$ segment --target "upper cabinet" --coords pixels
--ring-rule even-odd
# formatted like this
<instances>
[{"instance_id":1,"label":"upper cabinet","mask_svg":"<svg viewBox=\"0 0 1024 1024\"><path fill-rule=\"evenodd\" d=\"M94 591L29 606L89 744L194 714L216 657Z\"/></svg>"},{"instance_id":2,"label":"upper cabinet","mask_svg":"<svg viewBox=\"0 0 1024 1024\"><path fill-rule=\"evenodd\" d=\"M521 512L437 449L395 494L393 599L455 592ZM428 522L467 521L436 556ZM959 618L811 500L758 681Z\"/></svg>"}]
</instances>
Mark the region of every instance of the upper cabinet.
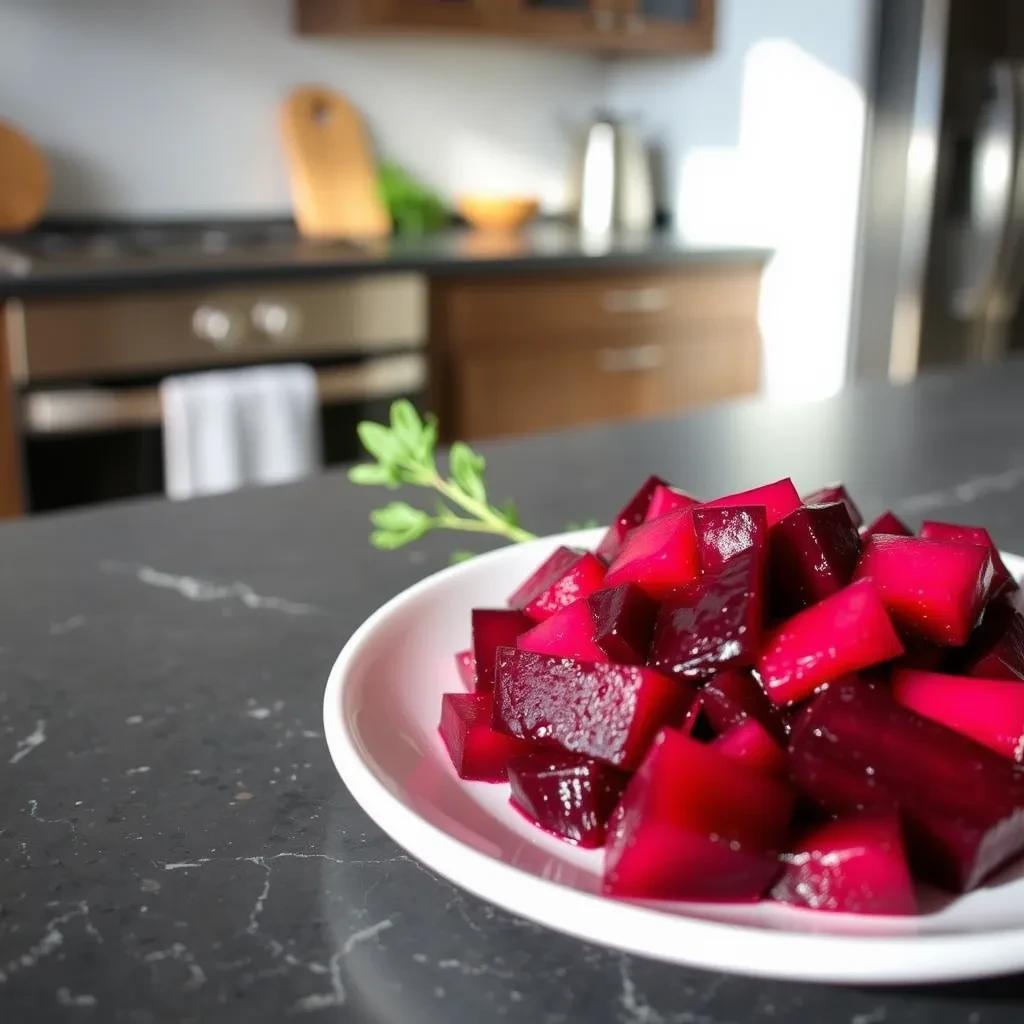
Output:
<instances>
[{"instance_id":1,"label":"upper cabinet","mask_svg":"<svg viewBox=\"0 0 1024 1024\"><path fill-rule=\"evenodd\" d=\"M660 53L696 54L712 51L716 0L294 0L297 30L305 34L343 34L436 33L481 35L528 40L541 44L613 54Z\"/></svg>"}]
</instances>

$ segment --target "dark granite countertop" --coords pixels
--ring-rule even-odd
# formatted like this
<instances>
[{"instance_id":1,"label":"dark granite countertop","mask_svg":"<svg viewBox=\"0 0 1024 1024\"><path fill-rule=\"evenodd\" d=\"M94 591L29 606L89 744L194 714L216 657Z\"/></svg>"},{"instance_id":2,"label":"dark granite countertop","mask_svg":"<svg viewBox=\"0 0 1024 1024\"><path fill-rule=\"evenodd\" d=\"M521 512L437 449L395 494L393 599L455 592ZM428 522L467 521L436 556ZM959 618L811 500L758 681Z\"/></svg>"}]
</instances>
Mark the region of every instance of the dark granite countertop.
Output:
<instances>
[{"instance_id":1,"label":"dark granite countertop","mask_svg":"<svg viewBox=\"0 0 1024 1024\"><path fill-rule=\"evenodd\" d=\"M695 247L668 231L617 234L601 240L583 238L576 229L559 223L541 223L516 234L487 234L456 228L420 236L399 236L379 242L349 243L314 242L286 237L271 244L245 246L204 257L192 250L167 250L157 259L146 253L115 253L86 257L73 251L33 264L4 251L4 241L0 238L0 297L202 284L248 280L325 277L386 271L416 271L435 276L562 270L653 268L686 264L761 263L771 254L769 250L747 247Z\"/></svg>"},{"instance_id":2,"label":"dark granite countertop","mask_svg":"<svg viewBox=\"0 0 1024 1024\"><path fill-rule=\"evenodd\" d=\"M4 1022L277 1022L295 1017L312 1021L687 1024L1017 1024L1024 1018L1024 977L924 989L843 988L773 982L671 967L588 945L507 914L435 877L390 842L357 808L334 772L322 738L321 695L330 664L354 628L381 602L446 561L451 538L428 539L415 551L376 553L365 542L367 511L378 497L333 473L304 484L182 504L139 502L0 527L0 1017ZM1007 549L1024 551L1024 363L954 376L932 376L908 388L866 387L829 402L780 409L745 401L675 421L618 426L487 446L494 494L516 494L528 523L545 532L590 515L606 518L646 471L659 471L698 493L723 492L791 472L802 487L844 477L870 516L891 505L905 517L951 516L987 525Z\"/></svg>"}]
</instances>

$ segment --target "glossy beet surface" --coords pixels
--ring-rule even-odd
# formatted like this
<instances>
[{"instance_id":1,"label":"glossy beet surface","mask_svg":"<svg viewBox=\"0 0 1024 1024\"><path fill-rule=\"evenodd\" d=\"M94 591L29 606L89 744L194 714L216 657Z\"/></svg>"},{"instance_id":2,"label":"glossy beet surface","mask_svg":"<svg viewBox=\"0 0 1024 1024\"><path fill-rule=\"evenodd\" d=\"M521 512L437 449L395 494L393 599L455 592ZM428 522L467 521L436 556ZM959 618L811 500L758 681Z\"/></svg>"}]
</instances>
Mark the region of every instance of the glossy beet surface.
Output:
<instances>
[{"instance_id":1,"label":"glossy beet surface","mask_svg":"<svg viewBox=\"0 0 1024 1024\"><path fill-rule=\"evenodd\" d=\"M713 730L717 733L723 733L748 719L757 720L776 741L784 742L786 735L785 724L781 713L768 697L760 683L747 670L730 670L717 673L708 680L701 691L703 711Z\"/></svg>"},{"instance_id":2,"label":"glossy beet surface","mask_svg":"<svg viewBox=\"0 0 1024 1024\"><path fill-rule=\"evenodd\" d=\"M528 753L534 749L533 745L496 730L492 725L493 701L490 694L443 693L439 731L457 772L462 779L493 782L504 781L507 777L506 767L510 758Z\"/></svg>"},{"instance_id":3,"label":"glossy beet surface","mask_svg":"<svg viewBox=\"0 0 1024 1024\"><path fill-rule=\"evenodd\" d=\"M850 585L825 600L802 611L778 627L766 641L757 668L764 688L773 702L783 705L804 699L823 683L894 658L903 653L903 648L879 596L868 580Z\"/></svg>"},{"instance_id":4,"label":"glossy beet surface","mask_svg":"<svg viewBox=\"0 0 1024 1024\"><path fill-rule=\"evenodd\" d=\"M783 857L784 872L770 893L773 899L794 905L824 911L865 914L908 915L916 912L916 897L904 849L901 825L897 814L891 813L855 815L820 825L806 832Z\"/></svg>"},{"instance_id":5,"label":"glossy beet surface","mask_svg":"<svg viewBox=\"0 0 1024 1024\"><path fill-rule=\"evenodd\" d=\"M512 803L544 830L582 847L592 848L603 845L607 820L620 797L628 778L625 774L599 761L575 755L544 752L540 752L511 760L508 767Z\"/></svg>"},{"instance_id":6,"label":"glossy beet surface","mask_svg":"<svg viewBox=\"0 0 1024 1024\"><path fill-rule=\"evenodd\" d=\"M866 541L871 537L877 534L886 534L900 536L911 536L913 531L891 511L886 511L865 528L862 535L862 541Z\"/></svg>"},{"instance_id":7,"label":"glossy beet surface","mask_svg":"<svg viewBox=\"0 0 1024 1024\"><path fill-rule=\"evenodd\" d=\"M609 821L603 890L616 896L666 900L743 901L758 900L779 873L777 854L785 839L793 807L793 794L786 783L765 773L748 769L719 751L668 728L659 733Z\"/></svg>"},{"instance_id":8,"label":"glossy beet surface","mask_svg":"<svg viewBox=\"0 0 1024 1024\"><path fill-rule=\"evenodd\" d=\"M482 692L488 692L493 688L495 653L498 647L514 645L518 636L534 626L534 621L519 611L506 609L473 609L471 614L473 653L476 669L476 688Z\"/></svg>"},{"instance_id":9,"label":"glossy beet surface","mask_svg":"<svg viewBox=\"0 0 1024 1024\"><path fill-rule=\"evenodd\" d=\"M595 625L589 604L585 599L563 609L553 616L519 636L515 645L521 650L588 661L606 662L611 660L602 648L597 645L594 638Z\"/></svg>"},{"instance_id":10,"label":"glossy beet surface","mask_svg":"<svg viewBox=\"0 0 1024 1024\"><path fill-rule=\"evenodd\" d=\"M938 644L956 646L965 644L980 619L993 577L993 570L988 550L972 544L885 535L876 535L868 540L855 573L855 579L870 579L899 628L911 635Z\"/></svg>"},{"instance_id":11,"label":"glossy beet surface","mask_svg":"<svg viewBox=\"0 0 1024 1024\"><path fill-rule=\"evenodd\" d=\"M860 538L845 504L840 501L829 504L806 506L795 510L778 522L771 531L769 542L769 571L772 584L772 606L778 615L792 614L835 593L850 582L860 554Z\"/></svg>"},{"instance_id":12,"label":"glossy beet surface","mask_svg":"<svg viewBox=\"0 0 1024 1024\"><path fill-rule=\"evenodd\" d=\"M994 680L949 675L925 671L905 670L894 673L892 680L892 695L897 702L921 715L969 737L1018 763L1024 761L1024 686L1020 681Z\"/></svg>"},{"instance_id":13,"label":"glossy beet surface","mask_svg":"<svg viewBox=\"0 0 1024 1024\"><path fill-rule=\"evenodd\" d=\"M696 579L700 572L695 534L690 509L671 513L638 527L629 534L617 556L609 567L605 580L607 587L633 582L652 597L659 599Z\"/></svg>"},{"instance_id":14,"label":"glossy beet surface","mask_svg":"<svg viewBox=\"0 0 1024 1024\"><path fill-rule=\"evenodd\" d=\"M504 648L499 652L494 704L495 726L513 736L554 745L631 771L640 762L654 734L667 722L680 720L694 695L692 688L645 667L590 663Z\"/></svg>"},{"instance_id":15,"label":"glossy beet surface","mask_svg":"<svg viewBox=\"0 0 1024 1024\"><path fill-rule=\"evenodd\" d=\"M763 506L765 508L767 524L769 528L802 504L801 500L792 482L788 477L762 486L722 497L706 503L703 507Z\"/></svg>"},{"instance_id":16,"label":"glossy beet surface","mask_svg":"<svg viewBox=\"0 0 1024 1024\"><path fill-rule=\"evenodd\" d=\"M987 678L1024 680L1024 615L1008 601L996 600L986 610L981 623L960 655L959 661L965 672L969 675Z\"/></svg>"},{"instance_id":17,"label":"glossy beet surface","mask_svg":"<svg viewBox=\"0 0 1024 1024\"><path fill-rule=\"evenodd\" d=\"M584 552L580 550L564 546L560 546L546 559L535 570L516 590L508 599L508 603L511 608L522 610L559 579L580 559Z\"/></svg>"},{"instance_id":18,"label":"glossy beet surface","mask_svg":"<svg viewBox=\"0 0 1024 1024\"><path fill-rule=\"evenodd\" d=\"M605 563L589 552L582 555L560 576L528 603L524 610L530 617L538 621L543 621L574 602L590 595L602 587L606 572Z\"/></svg>"},{"instance_id":19,"label":"glossy beet surface","mask_svg":"<svg viewBox=\"0 0 1024 1024\"><path fill-rule=\"evenodd\" d=\"M459 677L466 687L470 690L476 689L476 678L475 659L471 650L456 652L455 658L456 666Z\"/></svg>"},{"instance_id":20,"label":"glossy beet surface","mask_svg":"<svg viewBox=\"0 0 1024 1024\"><path fill-rule=\"evenodd\" d=\"M671 512L693 507L700 504L699 500L677 489L666 484L661 484L656 487L652 495L645 517L646 522Z\"/></svg>"},{"instance_id":21,"label":"glossy beet surface","mask_svg":"<svg viewBox=\"0 0 1024 1024\"><path fill-rule=\"evenodd\" d=\"M1018 589L1018 584L1003 562L998 549L988 531L982 527L968 526L935 521L924 521L920 533L921 537L927 539L954 541L975 544L989 551L993 568L993 577L988 595L989 599L1007 591Z\"/></svg>"},{"instance_id":22,"label":"glossy beet surface","mask_svg":"<svg viewBox=\"0 0 1024 1024\"><path fill-rule=\"evenodd\" d=\"M790 770L795 784L833 815L862 810L892 810L898 806L905 823L912 864L921 877L955 891L968 891L1024 850L1024 770L985 747L897 704L883 687L855 681L835 683L818 698L791 737Z\"/></svg>"},{"instance_id":23,"label":"glossy beet surface","mask_svg":"<svg viewBox=\"0 0 1024 1024\"><path fill-rule=\"evenodd\" d=\"M729 560L740 553L751 550L764 551L767 543L767 528L765 510L762 506L738 507L699 507L692 512L699 562L703 573L715 573Z\"/></svg>"},{"instance_id":24,"label":"glossy beet surface","mask_svg":"<svg viewBox=\"0 0 1024 1024\"><path fill-rule=\"evenodd\" d=\"M643 522L656 488L665 485L665 481L653 475L646 480L618 514L605 534L595 553L606 562L611 562L617 555L626 537L631 530Z\"/></svg>"},{"instance_id":25,"label":"glossy beet surface","mask_svg":"<svg viewBox=\"0 0 1024 1024\"><path fill-rule=\"evenodd\" d=\"M802 500L805 505L820 505L831 504L838 501L844 504L855 527L860 527L863 523L863 518L857 506L843 484L839 483L827 486L803 496Z\"/></svg>"},{"instance_id":26,"label":"glossy beet surface","mask_svg":"<svg viewBox=\"0 0 1024 1024\"><path fill-rule=\"evenodd\" d=\"M641 664L646 662L658 604L632 583L619 586L601 590L591 595L587 602L594 625L593 641L612 661L623 664Z\"/></svg>"},{"instance_id":27,"label":"glossy beet surface","mask_svg":"<svg viewBox=\"0 0 1024 1024\"><path fill-rule=\"evenodd\" d=\"M785 775L787 768L787 756L785 751L760 723L751 717L744 721L731 727L715 739L711 744L715 749L749 768L780 776Z\"/></svg>"},{"instance_id":28,"label":"glossy beet surface","mask_svg":"<svg viewBox=\"0 0 1024 1024\"><path fill-rule=\"evenodd\" d=\"M699 680L723 669L755 664L760 647L763 615L764 574L762 553L751 550L733 558L713 576L706 576L687 595L665 601L661 606L655 626L648 663L653 667L672 676Z\"/></svg>"}]
</instances>

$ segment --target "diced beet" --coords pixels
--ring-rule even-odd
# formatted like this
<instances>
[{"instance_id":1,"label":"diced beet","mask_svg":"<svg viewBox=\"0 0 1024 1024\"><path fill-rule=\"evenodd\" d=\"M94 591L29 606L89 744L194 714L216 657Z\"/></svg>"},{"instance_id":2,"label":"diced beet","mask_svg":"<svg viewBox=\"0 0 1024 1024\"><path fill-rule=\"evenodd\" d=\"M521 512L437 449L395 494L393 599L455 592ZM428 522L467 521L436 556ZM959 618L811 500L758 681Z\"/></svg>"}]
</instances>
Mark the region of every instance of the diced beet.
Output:
<instances>
[{"instance_id":1,"label":"diced beet","mask_svg":"<svg viewBox=\"0 0 1024 1024\"><path fill-rule=\"evenodd\" d=\"M779 706L801 700L823 684L852 672L889 660L903 653L903 648L879 596L870 582L865 580L850 585L828 598L806 609L780 625L768 638L757 666L761 681L769 697Z\"/></svg>"},{"instance_id":2,"label":"diced beet","mask_svg":"<svg viewBox=\"0 0 1024 1024\"><path fill-rule=\"evenodd\" d=\"M785 725L781 714L768 697L759 682L747 670L730 670L717 673L707 681L700 693L705 715L714 731L720 734L750 719L757 721L778 741L784 741L786 734Z\"/></svg>"},{"instance_id":3,"label":"diced beet","mask_svg":"<svg viewBox=\"0 0 1024 1024\"><path fill-rule=\"evenodd\" d=\"M863 518L857 506L843 484L837 483L819 489L807 495L803 496L802 500L805 505L820 505L831 504L838 501L844 504L855 527L860 527L863 523Z\"/></svg>"},{"instance_id":4,"label":"diced beet","mask_svg":"<svg viewBox=\"0 0 1024 1024\"><path fill-rule=\"evenodd\" d=\"M486 693L493 689L495 653L499 646L514 645L518 636L534 626L534 621L520 611L505 609L473 609L471 613L473 652L476 669L476 689Z\"/></svg>"},{"instance_id":5,"label":"diced beet","mask_svg":"<svg viewBox=\"0 0 1024 1024\"><path fill-rule=\"evenodd\" d=\"M766 514L763 506L696 507L692 512L699 562L704 573L713 573L734 556L750 549L764 550L767 542Z\"/></svg>"},{"instance_id":6,"label":"diced beet","mask_svg":"<svg viewBox=\"0 0 1024 1024\"><path fill-rule=\"evenodd\" d=\"M705 678L720 670L754 664L758 655L762 632L764 577L762 552L751 550L733 558L714 575L704 577L691 593L664 602L658 612L648 662L652 667L672 676L697 680Z\"/></svg>"},{"instance_id":7,"label":"diced beet","mask_svg":"<svg viewBox=\"0 0 1024 1024\"><path fill-rule=\"evenodd\" d=\"M752 769L780 776L786 774L787 764L787 756L784 750L759 722L752 718L748 719L729 728L712 742L712 746L720 752Z\"/></svg>"},{"instance_id":8,"label":"diced beet","mask_svg":"<svg viewBox=\"0 0 1024 1024\"><path fill-rule=\"evenodd\" d=\"M899 536L912 536L913 531L891 511L886 511L876 519L862 531L862 541L866 543L868 539L878 534L883 534Z\"/></svg>"},{"instance_id":9,"label":"diced beet","mask_svg":"<svg viewBox=\"0 0 1024 1024\"><path fill-rule=\"evenodd\" d=\"M522 739L538 741L603 761L630 771L640 762L654 734L667 722L679 720L694 697L694 689L645 667L590 663L506 648L499 650L494 707L495 727Z\"/></svg>"},{"instance_id":10,"label":"diced beet","mask_svg":"<svg viewBox=\"0 0 1024 1024\"><path fill-rule=\"evenodd\" d=\"M1007 591L1019 589L1018 583L1003 563L999 550L986 528L932 521L924 521L919 535L926 539L953 541L978 545L988 550L992 559L993 577L988 596L988 600Z\"/></svg>"},{"instance_id":11,"label":"diced beet","mask_svg":"<svg viewBox=\"0 0 1024 1024\"><path fill-rule=\"evenodd\" d=\"M897 702L921 715L969 737L1018 763L1024 762L1024 686L1020 681L994 680L949 675L926 671L904 670L894 673L892 680L892 695Z\"/></svg>"},{"instance_id":12,"label":"diced beet","mask_svg":"<svg viewBox=\"0 0 1024 1024\"><path fill-rule=\"evenodd\" d=\"M587 597L602 587L606 571L605 562L588 552L582 555L566 572L526 606L525 613L537 621L543 621L575 601Z\"/></svg>"},{"instance_id":13,"label":"diced beet","mask_svg":"<svg viewBox=\"0 0 1024 1024\"><path fill-rule=\"evenodd\" d=\"M830 504L805 506L795 510L778 522L770 532L768 550L773 609L781 615L792 614L837 592L850 582L860 554L860 539L846 506L841 501Z\"/></svg>"},{"instance_id":14,"label":"diced beet","mask_svg":"<svg viewBox=\"0 0 1024 1024\"><path fill-rule=\"evenodd\" d=\"M506 765L512 757L529 753L536 749L534 745L496 730L492 725L493 701L491 694L444 693L442 697L439 731L457 773L463 779L493 782L504 781L507 777Z\"/></svg>"},{"instance_id":15,"label":"diced beet","mask_svg":"<svg viewBox=\"0 0 1024 1024\"><path fill-rule=\"evenodd\" d=\"M915 669L927 671L942 671L950 665L952 653L950 648L912 639L905 643L906 649L905 653L893 663L892 669Z\"/></svg>"},{"instance_id":16,"label":"diced beet","mask_svg":"<svg viewBox=\"0 0 1024 1024\"><path fill-rule=\"evenodd\" d=\"M961 653L960 663L968 675L996 679L1024 679L1024 615L1008 601L998 600L989 605L980 624Z\"/></svg>"},{"instance_id":17,"label":"diced beet","mask_svg":"<svg viewBox=\"0 0 1024 1024\"><path fill-rule=\"evenodd\" d=\"M520 650L587 661L606 662L611 660L602 648L594 641L595 623L588 601L584 599L576 602L536 625L518 637L515 644Z\"/></svg>"},{"instance_id":18,"label":"diced beet","mask_svg":"<svg viewBox=\"0 0 1024 1024\"><path fill-rule=\"evenodd\" d=\"M511 608L522 610L558 580L577 562L584 552L580 550L564 546L560 546L526 579L508 599L508 603Z\"/></svg>"},{"instance_id":19,"label":"diced beet","mask_svg":"<svg viewBox=\"0 0 1024 1024\"><path fill-rule=\"evenodd\" d=\"M476 687L476 674L475 659L471 650L466 650L455 653L456 666L460 679L469 690L474 690Z\"/></svg>"},{"instance_id":20,"label":"diced beet","mask_svg":"<svg viewBox=\"0 0 1024 1024\"><path fill-rule=\"evenodd\" d=\"M733 507L764 506L766 513L766 521L769 529L776 523L802 504L801 500L790 478L785 478L759 487L729 495L704 503L704 507Z\"/></svg>"},{"instance_id":21,"label":"diced beet","mask_svg":"<svg viewBox=\"0 0 1024 1024\"><path fill-rule=\"evenodd\" d=\"M643 522L655 490L659 485L664 486L666 482L661 478L651 475L620 511L610 526L596 550L596 554L606 562L613 562L629 532Z\"/></svg>"},{"instance_id":22,"label":"diced beet","mask_svg":"<svg viewBox=\"0 0 1024 1024\"><path fill-rule=\"evenodd\" d=\"M693 507L699 505L700 501L684 492L666 484L659 484L654 490L645 517L646 522L671 512Z\"/></svg>"},{"instance_id":23,"label":"diced beet","mask_svg":"<svg viewBox=\"0 0 1024 1024\"><path fill-rule=\"evenodd\" d=\"M633 583L620 586L601 590L591 595L587 601L594 624L593 642L613 661L622 664L642 664L646 662L658 604Z\"/></svg>"},{"instance_id":24,"label":"diced beet","mask_svg":"<svg viewBox=\"0 0 1024 1024\"><path fill-rule=\"evenodd\" d=\"M692 515L689 509L671 513L638 527L630 533L608 570L605 581L607 587L633 582L653 598L659 599L674 590L695 580L700 572Z\"/></svg>"},{"instance_id":25,"label":"diced beet","mask_svg":"<svg viewBox=\"0 0 1024 1024\"><path fill-rule=\"evenodd\" d=\"M856 681L834 683L816 700L790 743L790 772L795 783L832 815L861 810L891 810L898 806L906 826L912 865L919 876L954 891L967 891L1024 851L1024 770L980 744L897 704L883 687Z\"/></svg>"},{"instance_id":26,"label":"diced beet","mask_svg":"<svg viewBox=\"0 0 1024 1024\"><path fill-rule=\"evenodd\" d=\"M988 550L972 544L885 535L876 535L866 542L854 579L871 581L897 625L909 634L934 643L953 646L964 645L980 619L991 582L993 572Z\"/></svg>"},{"instance_id":27,"label":"diced beet","mask_svg":"<svg viewBox=\"0 0 1024 1024\"><path fill-rule=\"evenodd\" d=\"M785 839L793 807L793 793L783 780L747 768L711 747L668 728L657 735L642 765L630 781L608 824L603 891L614 896L661 900L748 901L759 899L780 871L776 852Z\"/></svg>"},{"instance_id":28,"label":"diced beet","mask_svg":"<svg viewBox=\"0 0 1024 1024\"><path fill-rule=\"evenodd\" d=\"M513 804L543 829L581 847L592 848L603 845L607 820L618 801L628 779L627 775L601 762L577 755L546 752L540 752L513 759L507 766Z\"/></svg>"},{"instance_id":29,"label":"diced beet","mask_svg":"<svg viewBox=\"0 0 1024 1024\"><path fill-rule=\"evenodd\" d=\"M814 827L800 838L783 857L785 868L782 876L772 889L771 896L777 901L821 911L869 914L902 915L914 914L917 908L913 882L907 862L899 816L891 813L854 815Z\"/></svg>"},{"instance_id":30,"label":"diced beet","mask_svg":"<svg viewBox=\"0 0 1024 1024\"><path fill-rule=\"evenodd\" d=\"M681 721L676 727L685 735L694 736L703 731L706 719L703 713L703 694L701 691L694 699L686 711Z\"/></svg>"}]
</instances>

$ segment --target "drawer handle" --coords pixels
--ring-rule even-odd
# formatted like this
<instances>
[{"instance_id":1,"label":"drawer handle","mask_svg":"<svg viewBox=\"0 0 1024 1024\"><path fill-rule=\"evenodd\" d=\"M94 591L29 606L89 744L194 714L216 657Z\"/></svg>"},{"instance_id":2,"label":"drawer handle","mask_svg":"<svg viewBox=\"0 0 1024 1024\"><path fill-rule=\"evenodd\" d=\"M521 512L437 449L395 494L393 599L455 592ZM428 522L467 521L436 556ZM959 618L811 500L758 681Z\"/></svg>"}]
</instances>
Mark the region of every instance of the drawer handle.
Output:
<instances>
[{"instance_id":1,"label":"drawer handle","mask_svg":"<svg viewBox=\"0 0 1024 1024\"><path fill-rule=\"evenodd\" d=\"M598 353L598 365L603 372L612 373L621 373L651 371L660 368L664 363L664 348L660 345L649 344L647 345L629 346L601 349Z\"/></svg>"},{"instance_id":2,"label":"drawer handle","mask_svg":"<svg viewBox=\"0 0 1024 1024\"><path fill-rule=\"evenodd\" d=\"M218 306L202 305L194 311L192 319L192 329L195 336L221 350L236 349L242 341L244 329L238 317L231 311Z\"/></svg>"},{"instance_id":3,"label":"drawer handle","mask_svg":"<svg viewBox=\"0 0 1024 1024\"><path fill-rule=\"evenodd\" d=\"M617 314L628 314L632 313L651 314L662 312L669 307L669 298L668 291L661 287L648 286L628 289L619 289L607 291L603 297L603 306L606 312Z\"/></svg>"}]
</instances>

